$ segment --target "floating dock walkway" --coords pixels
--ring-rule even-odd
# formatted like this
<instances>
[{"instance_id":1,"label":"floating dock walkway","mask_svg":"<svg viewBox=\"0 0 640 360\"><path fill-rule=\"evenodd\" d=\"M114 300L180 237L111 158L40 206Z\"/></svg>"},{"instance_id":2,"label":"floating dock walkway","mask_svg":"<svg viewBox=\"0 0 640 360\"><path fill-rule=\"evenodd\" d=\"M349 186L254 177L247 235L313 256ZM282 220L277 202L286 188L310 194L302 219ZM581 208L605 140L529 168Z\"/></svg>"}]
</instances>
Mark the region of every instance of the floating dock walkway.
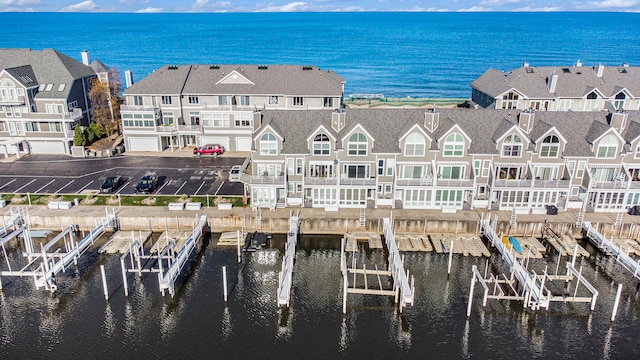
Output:
<instances>
[{"instance_id":1,"label":"floating dock walkway","mask_svg":"<svg viewBox=\"0 0 640 360\"><path fill-rule=\"evenodd\" d=\"M582 224L582 229L584 230L587 237L598 249L611 256L615 256L616 260L620 264L633 275L633 277L640 280L640 260L637 261L630 257L626 251L620 246L615 245L612 241L592 227L590 222L584 221Z\"/></svg>"},{"instance_id":2,"label":"floating dock walkway","mask_svg":"<svg viewBox=\"0 0 640 360\"><path fill-rule=\"evenodd\" d=\"M282 264L282 269L279 275L279 283L277 292L278 304L280 306L285 306L289 307L290 301L292 281L292 276L296 249L299 232L299 210L295 212L291 209L290 214L289 225L289 231L287 235L287 241L285 247L285 253Z\"/></svg>"}]
</instances>

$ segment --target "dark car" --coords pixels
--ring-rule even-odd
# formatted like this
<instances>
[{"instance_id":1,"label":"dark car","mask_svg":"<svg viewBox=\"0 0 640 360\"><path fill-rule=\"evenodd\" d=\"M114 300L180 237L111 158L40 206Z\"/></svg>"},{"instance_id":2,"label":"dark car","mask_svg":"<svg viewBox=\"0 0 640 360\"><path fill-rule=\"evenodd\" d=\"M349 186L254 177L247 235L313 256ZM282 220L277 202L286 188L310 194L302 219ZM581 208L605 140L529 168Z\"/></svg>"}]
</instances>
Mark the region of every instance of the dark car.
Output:
<instances>
[{"instance_id":1,"label":"dark car","mask_svg":"<svg viewBox=\"0 0 640 360\"><path fill-rule=\"evenodd\" d=\"M193 152L193 154L199 157L199 156L204 155L208 155L217 156L223 153L224 153L224 148L222 145L218 144L208 144L200 147L196 147Z\"/></svg>"},{"instance_id":2,"label":"dark car","mask_svg":"<svg viewBox=\"0 0 640 360\"><path fill-rule=\"evenodd\" d=\"M123 179L119 176L116 176L112 177L107 177L102 184L100 188L100 192L103 193L108 193L116 191L122 184L123 183Z\"/></svg>"},{"instance_id":3,"label":"dark car","mask_svg":"<svg viewBox=\"0 0 640 360\"><path fill-rule=\"evenodd\" d=\"M149 174L142 177L139 181L135 188L135 194L151 194L156 190L158 181L156 175L152 174Z\"/></svg>"}]
</instances>

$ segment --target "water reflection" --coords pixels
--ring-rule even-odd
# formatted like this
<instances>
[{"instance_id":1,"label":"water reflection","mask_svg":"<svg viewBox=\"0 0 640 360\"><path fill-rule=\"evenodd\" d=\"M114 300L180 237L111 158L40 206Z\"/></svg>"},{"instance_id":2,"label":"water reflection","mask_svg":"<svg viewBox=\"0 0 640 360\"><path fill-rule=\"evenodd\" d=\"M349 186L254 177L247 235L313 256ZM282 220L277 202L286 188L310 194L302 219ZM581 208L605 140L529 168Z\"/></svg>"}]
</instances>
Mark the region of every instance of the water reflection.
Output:
<instances>
[{"instance_id":1,"label":"water reflection","mask_svg":"<svg viewBox=\"0 0 640 360\"><path fill-rule=\"evenodd\" d=\"M232 333L232 321L230 312L228 307L226 305L223 310L221 329L223 336L225 339L229 337Z\"/></svg>"}]
</instances>

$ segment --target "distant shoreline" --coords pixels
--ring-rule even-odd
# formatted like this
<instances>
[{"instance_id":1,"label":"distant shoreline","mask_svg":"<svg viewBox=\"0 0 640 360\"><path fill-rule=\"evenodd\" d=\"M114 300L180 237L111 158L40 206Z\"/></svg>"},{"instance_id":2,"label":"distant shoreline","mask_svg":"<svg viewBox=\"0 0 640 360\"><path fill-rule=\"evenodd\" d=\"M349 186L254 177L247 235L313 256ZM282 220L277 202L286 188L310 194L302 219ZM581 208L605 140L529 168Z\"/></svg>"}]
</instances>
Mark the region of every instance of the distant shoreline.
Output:
<instances>
[{"instance_id":1,"label":"distant shoreline","mask_svg":"<svg viewBox=\"0 0 640 360\"><path fill-rule=\"evenodd\" d=\"M469 107L470 98L413 98L409 97L405 98L392 98L370 99L357 99L357 100L347 97L344 101L345 107L350 108L433 108L434 106L444 108Z\"/></svg>"}]
</instances>

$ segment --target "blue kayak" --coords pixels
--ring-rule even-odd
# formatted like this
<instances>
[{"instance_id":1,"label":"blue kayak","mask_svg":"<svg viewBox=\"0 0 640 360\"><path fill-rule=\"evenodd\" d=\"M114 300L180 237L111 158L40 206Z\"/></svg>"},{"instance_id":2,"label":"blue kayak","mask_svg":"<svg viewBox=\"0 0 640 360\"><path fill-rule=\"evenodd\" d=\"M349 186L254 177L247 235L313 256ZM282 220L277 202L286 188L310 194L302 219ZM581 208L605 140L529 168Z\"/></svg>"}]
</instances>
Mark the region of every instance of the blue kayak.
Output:
<instances>
[{"instance_id":1,"label":"blue kayak","mask_svg":"<svg viewBox=\"0 0 640 360\"><path fill-rule=\"evenodd\" d=\"M519 243L517 239L513 237L509 237L508 239L511 245L516 252L521 253L522 251L521 245Z\"/></svg>"}]
</instances>

